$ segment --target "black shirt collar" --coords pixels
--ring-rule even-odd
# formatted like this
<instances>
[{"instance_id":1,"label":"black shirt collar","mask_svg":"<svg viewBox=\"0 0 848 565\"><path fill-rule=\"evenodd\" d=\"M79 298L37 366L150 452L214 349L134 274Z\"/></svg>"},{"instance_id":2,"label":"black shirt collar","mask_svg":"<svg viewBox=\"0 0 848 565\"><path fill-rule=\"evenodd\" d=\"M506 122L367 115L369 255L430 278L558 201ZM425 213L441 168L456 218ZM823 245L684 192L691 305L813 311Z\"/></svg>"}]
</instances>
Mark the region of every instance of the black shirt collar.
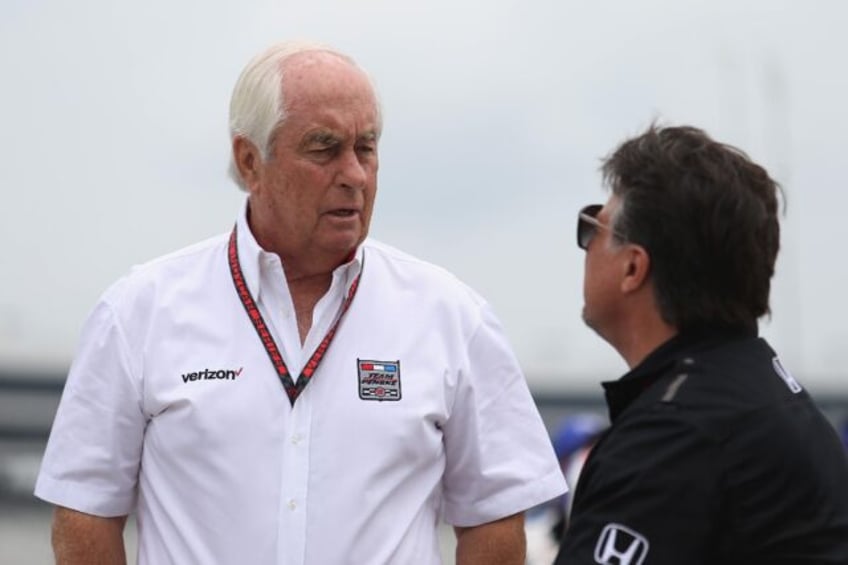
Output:
<instances>
[{"instance_id":1,"label":"black shirt collar","mask_svg":"<svg viewBox=\"0 0 848 565\"><path fill-rule=\"evenodd\" d=\"M733 328L731 329L707 329L689 330L677 334L656 348L639 364L617 380L603 382L611 423L642 393L668 372L670 368L696 352L712 348L724 342L747 337L756 337L757 331L745 328Z\"/></svg>"}]
</instances>

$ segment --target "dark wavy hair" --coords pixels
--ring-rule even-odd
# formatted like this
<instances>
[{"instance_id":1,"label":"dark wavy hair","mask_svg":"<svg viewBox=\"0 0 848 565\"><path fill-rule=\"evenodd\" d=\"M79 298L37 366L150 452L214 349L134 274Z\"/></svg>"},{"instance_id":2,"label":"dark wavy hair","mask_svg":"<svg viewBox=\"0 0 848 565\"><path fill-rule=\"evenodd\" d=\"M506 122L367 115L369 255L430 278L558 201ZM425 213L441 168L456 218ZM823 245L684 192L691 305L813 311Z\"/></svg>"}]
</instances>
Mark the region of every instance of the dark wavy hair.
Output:
<instances>
[{"instance_id":1,"label":"dark wavy hair","mask_svg":"<svg viewBox=\"0 0 848 565\"><path fill-rule=\"evenodd\" d=\"M737 148L714 141L702 130L692 127L660 127L654 124L640 135L624 142L604 160L601 169L605 183L621 201L612 222L621 239L644 246L651 259L650 273L661 317L680 331L702 327L743 327L756 330L758 318L769 313L770 284L779 247L778 199L782 189L765 170Z\"/></svg>"}]
</instances>

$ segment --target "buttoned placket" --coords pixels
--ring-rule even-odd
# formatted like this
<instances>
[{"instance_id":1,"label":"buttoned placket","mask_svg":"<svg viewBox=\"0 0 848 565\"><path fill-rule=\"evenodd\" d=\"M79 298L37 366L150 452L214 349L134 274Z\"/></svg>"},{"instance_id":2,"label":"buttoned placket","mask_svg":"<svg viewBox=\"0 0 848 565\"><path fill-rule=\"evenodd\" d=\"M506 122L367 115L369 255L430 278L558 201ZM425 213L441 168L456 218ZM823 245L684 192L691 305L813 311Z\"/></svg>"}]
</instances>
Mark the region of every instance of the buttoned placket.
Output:
<instances>
[{"instance_id":1,"label":"buttoned placket","mask_svg":"<svg viewBox=\"0 0 848 565\"><path fill-rule=\"evenodd\" d=\"M263 251L260 261L260 291L257 303L281 352L292 377L296 381L306 361L332 325L338 315L348 288L356 274L357 268L339 268L334 272L330 289L318 302L313 312L313 324L302 347L300 341L292 300L286 285L272 282L285 280L284 270L277 256ZM307 506L312 409L311 395L302 393L284 416L284 428L286 436L280 447L281 466L278 532L278 565L303 565L306 557Z\"/></svg>"},{"instance_id":2,"label":"buttoned placket","mask_svg":"<svg viewBox=\"0 0 848 565\"><path fill-rule=\"evenodd\" d=\"M278 564L283 565L304 565L306 555L307 507L309 468L310 432L312 416L312 406L309 395L300 395L290 411L286 428L286 438L280 446L281 466L280 488L281 496L279 508L278 533Z\"/></svg>"}]
</instances>

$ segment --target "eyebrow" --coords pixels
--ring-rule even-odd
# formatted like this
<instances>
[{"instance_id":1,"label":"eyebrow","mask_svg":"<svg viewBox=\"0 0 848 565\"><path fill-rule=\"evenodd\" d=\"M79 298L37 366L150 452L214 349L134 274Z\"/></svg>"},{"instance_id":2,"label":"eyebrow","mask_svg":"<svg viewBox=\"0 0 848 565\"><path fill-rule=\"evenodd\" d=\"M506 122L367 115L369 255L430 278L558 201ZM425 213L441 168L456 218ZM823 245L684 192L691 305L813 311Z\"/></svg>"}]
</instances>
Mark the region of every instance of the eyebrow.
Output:
<instances>
[{"instance_id":1,"label":"eyebrow","mask_svg":"<svg viewBox=\"0 0 848 565\"><path fill-rule=\"evenodd\" d=\"M317 130L306 135L303 140L303 145L310 145L314 144L325 145L332 145L341 142L341 138L331 131L327 130ZM369 130L358 136L355 142L372 142L377 140L379 136L376 130Z\"/></svg>"},{"instance_id":2,"label":"eyebrow","mask_svg":"<svg viewBox=\"0 0 848 565\"><path fill-rule=\"evenodd\" d=\"M317 144L326 145L331 145L340 141L338 137L330 131L324 130L320 130L308 133L304 140L305 145Z\"/></svg>"}]
</instances>

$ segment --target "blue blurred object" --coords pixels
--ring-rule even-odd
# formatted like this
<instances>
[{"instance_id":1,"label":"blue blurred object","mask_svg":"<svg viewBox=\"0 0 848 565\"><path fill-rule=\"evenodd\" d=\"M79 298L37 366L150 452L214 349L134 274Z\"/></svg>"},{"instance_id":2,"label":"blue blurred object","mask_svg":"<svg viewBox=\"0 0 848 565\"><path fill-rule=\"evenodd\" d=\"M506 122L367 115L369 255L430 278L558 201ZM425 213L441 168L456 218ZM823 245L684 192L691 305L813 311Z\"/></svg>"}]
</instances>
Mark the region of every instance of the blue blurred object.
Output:
<instances>
[{"instance_id":1,"label":"blue blurred object","mask_svg":"<svg viewBox=\"0 0 848 565\"><path fill-rule=\"evenodd\" d=\"M841 439L844 447L848 450L848 418L844 418L840 431Z\"/></svg>"},{"instance_id":2,"label":"blue blurred object","mask_svg":"<svg viewBox=\"0 0 848 565\"><path fill-rule=\"evenodd\" d=\"M557 425L552 436L552 441L555 452L560 461L568 458L595 438L595 437L608 426L606 419L595 413L582 413L564 417Z\"/></svg>"}]
</instances>

